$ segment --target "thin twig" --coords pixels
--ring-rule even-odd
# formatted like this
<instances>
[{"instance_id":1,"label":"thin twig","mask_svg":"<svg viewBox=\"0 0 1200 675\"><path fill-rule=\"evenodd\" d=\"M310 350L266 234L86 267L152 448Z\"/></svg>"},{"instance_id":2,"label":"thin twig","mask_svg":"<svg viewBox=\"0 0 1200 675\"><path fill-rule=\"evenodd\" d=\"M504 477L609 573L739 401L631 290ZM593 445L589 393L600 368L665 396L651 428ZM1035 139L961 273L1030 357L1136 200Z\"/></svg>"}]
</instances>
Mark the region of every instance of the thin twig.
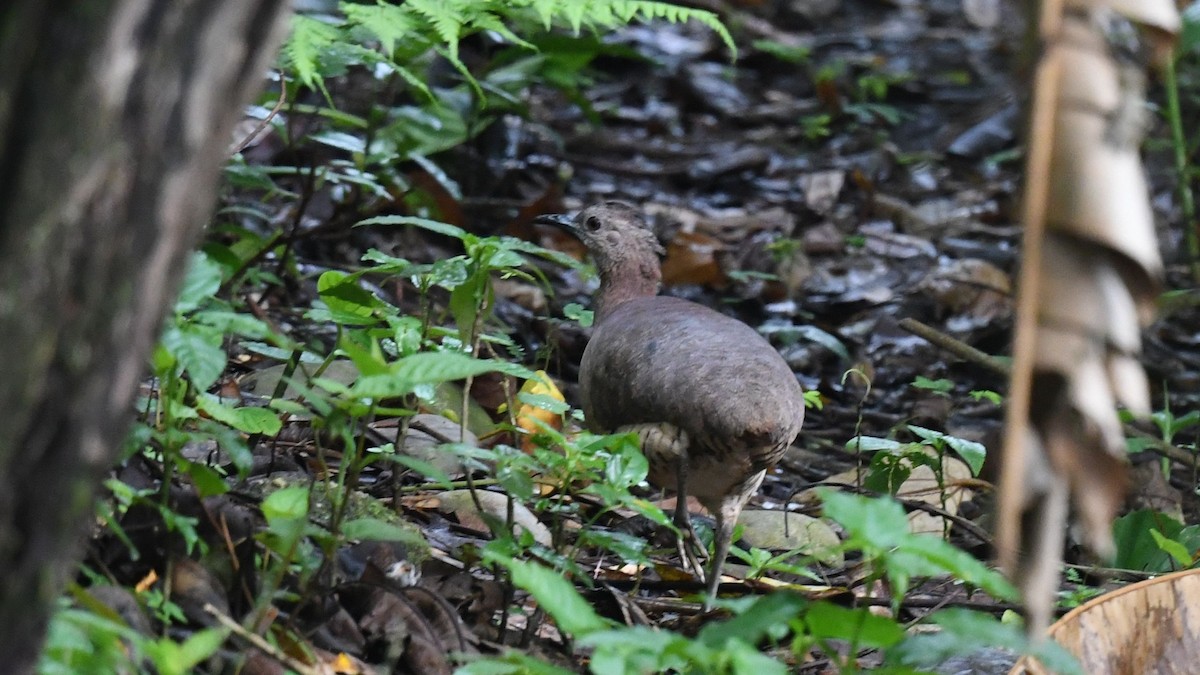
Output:
<instances>
[{"instance_id":1,"label":"thin twig","mask_svg":"<svg viewBox=\"0 0 1200 675\"><path fill-rule=\"evenodd\" d=\"M246 148L267 126L278 113L286 102L286 79L284 73L278 70L280 85L280 94L277 103L267 116L241 141L229 152L230 156L236 155Z\"/></svg>"},{"instance_id":2,"label":"thin twig","mask_svg":"<svg viewBox=\"0 0 1200 675\"><path fill-rule=\"evenodd\" d=\"M964 360L981 366L999 374L1007 376L1010 370L1007 364L1001 360L912 318L904 318L899 321L900 327L926 340L932 344Z\"/></svg>"},{"instance_id":3,"label":"thin twig","mask_svg":"<svg viewBox=\"0 0 1200 675\"><path fill-rule=\"evenodd\" d=\"M293 658L258 635L247 630L233 619L222 612L210 603L205 603L203 609L212 616L223 626L249 643L253 646L281 663L287 667L303 675L321 675L320 671L308 665Z\"/></svg>"}]
</instances>

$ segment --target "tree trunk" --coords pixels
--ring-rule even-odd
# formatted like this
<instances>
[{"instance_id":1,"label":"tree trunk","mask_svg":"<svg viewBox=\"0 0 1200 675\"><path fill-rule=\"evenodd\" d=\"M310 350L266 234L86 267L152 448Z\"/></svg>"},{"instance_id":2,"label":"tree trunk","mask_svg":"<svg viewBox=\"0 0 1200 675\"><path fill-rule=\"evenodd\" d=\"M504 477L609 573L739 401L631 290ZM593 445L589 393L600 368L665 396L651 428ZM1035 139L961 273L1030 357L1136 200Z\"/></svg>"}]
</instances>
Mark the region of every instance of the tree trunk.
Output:
<instances>
[{"instance_id":1,"label":"tree trunk","mask_svg":"<svg viewBox=\"0 0 1200 675\"><path fill-rule=\"evenodd\" d=\"M51 607L71 574L93 509L93 496L130 422L132 397L143 374L145 359L180 281L187 253L208 219L231 128L243 103L256 90L281 38L289 3L281 0L8 0L0 11L0 281L0 533L0 646L5 672L29 672L35 663Z\"/></svg>"}]
</instances>

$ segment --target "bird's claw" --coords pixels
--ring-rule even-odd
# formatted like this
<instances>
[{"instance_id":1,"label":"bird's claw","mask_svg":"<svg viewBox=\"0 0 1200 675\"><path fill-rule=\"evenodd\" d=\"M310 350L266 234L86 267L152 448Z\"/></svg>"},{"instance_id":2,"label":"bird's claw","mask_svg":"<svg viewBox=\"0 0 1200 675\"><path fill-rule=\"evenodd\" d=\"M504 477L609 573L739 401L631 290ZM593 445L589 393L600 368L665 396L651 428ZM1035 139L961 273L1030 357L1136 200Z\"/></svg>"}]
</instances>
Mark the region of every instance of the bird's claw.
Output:
<instances>
[{"instance_id":1,"label":"bird's claw","mask_svg":"<svg viewBox=\"0 0 1200 675\"><path fill-rule=\"evenodd\" d=\"M678 551L684 568L696 576L702 584L706 581L706 574L702 560L707 560L709 556L707 550L701 542L692 524L690 517L684 511L684 517L675 517L675 524L679 531L679 536L677 540Z\"/></svg>"}]
</instances>

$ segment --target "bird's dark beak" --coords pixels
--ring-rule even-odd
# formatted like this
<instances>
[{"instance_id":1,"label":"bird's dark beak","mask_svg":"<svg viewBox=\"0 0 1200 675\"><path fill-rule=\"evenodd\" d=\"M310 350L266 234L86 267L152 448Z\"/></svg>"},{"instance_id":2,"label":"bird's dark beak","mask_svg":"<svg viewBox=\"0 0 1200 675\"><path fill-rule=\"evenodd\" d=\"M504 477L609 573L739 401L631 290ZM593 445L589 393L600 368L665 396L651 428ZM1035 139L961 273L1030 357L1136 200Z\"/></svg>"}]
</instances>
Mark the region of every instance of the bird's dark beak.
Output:
<instances>
[{"instance_id":1,"label":"bird's dark beak","mask_svg":"<svg viewBox=\"0 0 1200 675\"><path fill-rule=\"evenodd\" d=\"M565 214L546 214L535 218L533 222L537 224L549 225L564 230L573 235L578 235L573 216Z\"/></svg>"}]
</instances>

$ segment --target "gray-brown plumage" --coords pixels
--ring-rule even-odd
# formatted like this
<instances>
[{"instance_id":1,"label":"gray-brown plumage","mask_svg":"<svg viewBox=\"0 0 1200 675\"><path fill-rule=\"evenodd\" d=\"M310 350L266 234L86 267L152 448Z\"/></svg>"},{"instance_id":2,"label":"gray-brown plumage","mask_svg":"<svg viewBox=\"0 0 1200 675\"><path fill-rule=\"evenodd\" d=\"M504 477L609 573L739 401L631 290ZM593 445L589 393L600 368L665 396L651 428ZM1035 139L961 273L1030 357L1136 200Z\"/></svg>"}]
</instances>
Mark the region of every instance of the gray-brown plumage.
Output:
<instances>
[{"instance_id":1,"label":"gray-brown plumage","mask_svg":"<svg viewBox=\"0 0 1200 675\"><path fill-rule=\"evenodd\" d=\"M657 486L677 489L676 524L691 535L685 495L693 495L714 517L717 524L713 559L707 578L708 598L714 597L738 515L749 498L759 487L767 469L779 459L801 430L804 408L801 388L786 362L762 336L745 324L696 303L677 298L657 296L661 280L658 241L634 207L618 202L602 202L586 208L573 219L553 215L540 220L567 228L582 240L594 259L602 281L594 302L595 330L585 350L580 369L582 404L589 428L601 433L636 431L650 464L649 480ZM681 547L685 558L702 575L695 554Z\"/></svg>"}]
</instances>

